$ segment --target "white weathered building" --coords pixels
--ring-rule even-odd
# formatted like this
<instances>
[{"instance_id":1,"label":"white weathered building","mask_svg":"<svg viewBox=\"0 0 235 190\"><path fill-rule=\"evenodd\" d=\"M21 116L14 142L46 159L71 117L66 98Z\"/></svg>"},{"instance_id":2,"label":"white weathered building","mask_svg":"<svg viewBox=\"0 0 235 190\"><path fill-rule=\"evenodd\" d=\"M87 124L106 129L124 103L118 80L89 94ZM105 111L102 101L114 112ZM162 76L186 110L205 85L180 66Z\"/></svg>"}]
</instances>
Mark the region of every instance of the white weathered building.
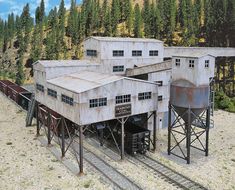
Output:
<instances>
[{"instance_id":1,"label":"white weathered building","mask_svg":"<svg viewBox=\"0 0 235 190\"><path fill-rule=\"evenodd\" d=\"M193 53L189 55L184 54L172 56L172 73L174 73L172 76L172 81L181 80L182 78L187 80L197 86L202 85L207 85L211 82L209 80L214 77L215 61L215 57L213 55Z\"/></svg>"},{"instance_id":2,"label":"white weathered building","mask_svg":"<svg viewBox=\"0 0 235 190\"><path fill-rule=\"evenodd\" d=\"M133 68L139 66L147 65L162 62L163 58L164 51L163 42L155 39L131 38L102 37L88 37L84 42L84 59L89 60L93 62L102 64L102 72L110 73L113 74L124 75L127 68Z\"/></svg>"},{"instance_id":3,"label":"white weathered building","mask_svg":"<svg viewBox=\"0 0 235 190\"><path fill-rule=\"evenodd\" d=\"M123 113L118 111L124 108L128 111L125 116L137 115L157 110L157 84L147 81L143 81L136 79L119 76L88 71L81 71L47 79L44 75L44 81L47 81L42 85L39 80L35 79L36 85L36 100L62 115L68 119L79 125L85 125L119 118ZM37 69L37 65L41 63L39 62L34 65Z\"/></svg>"}]
</instances>

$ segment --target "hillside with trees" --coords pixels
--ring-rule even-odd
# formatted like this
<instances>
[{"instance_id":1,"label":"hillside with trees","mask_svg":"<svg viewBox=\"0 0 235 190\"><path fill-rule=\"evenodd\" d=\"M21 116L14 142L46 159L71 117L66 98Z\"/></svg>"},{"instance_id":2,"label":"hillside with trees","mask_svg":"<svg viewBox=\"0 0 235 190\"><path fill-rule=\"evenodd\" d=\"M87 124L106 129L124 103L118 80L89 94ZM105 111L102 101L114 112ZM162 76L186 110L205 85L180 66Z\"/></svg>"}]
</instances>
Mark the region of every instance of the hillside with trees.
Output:
<instances>
[{"instance_id":1,"label":"hillside with trees","mask_svg":"<svg viewBox=\"0 0 235 190\"><path fill-rule=\"evenodd\" d=\"M82 55L82 43L85 38L92 35L103 36L113 36L154 38L162 40L169 46L218 46L235 47L235 0L159 0L153 1L147 0L136 2L129 0L84 0L81 5L77 5L75 0L71 0L71 6L69 10L65 9L64 1L61 0L59 7L51 9L47 15L45 12L45 7L44 0L42 0L35 12L34 19L30 13L30 8L29 3L25 5L20 15L9 14L8 19L4 20L0 18L0 78L9 78L19 84L30 82L32 74L32 64L39 59L45 59L49 60L56 59L79 59Z\"/></svg>"}]
</instances>

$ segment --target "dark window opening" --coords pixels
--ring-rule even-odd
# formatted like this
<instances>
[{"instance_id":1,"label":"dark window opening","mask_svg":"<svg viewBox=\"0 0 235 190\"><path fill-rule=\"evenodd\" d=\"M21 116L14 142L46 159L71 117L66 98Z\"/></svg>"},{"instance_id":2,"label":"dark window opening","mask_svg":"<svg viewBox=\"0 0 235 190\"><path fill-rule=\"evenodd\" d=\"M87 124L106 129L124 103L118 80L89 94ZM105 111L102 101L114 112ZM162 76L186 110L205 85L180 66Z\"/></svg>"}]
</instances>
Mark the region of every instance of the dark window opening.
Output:
<instances>
[{"instance_id":1,"label":"dark window opening","mask_svg":"<svg viewBox=\"0 0 235 190\"><path fill-rule=\"evenodd\" d=\"M142 56L142 51L140 50L133 50L132 52L132 56Z\"/></svg>"},{"instance_id":2,"label":"dark window opening","mask_svg":"<svg viewBox=\"0 0 235 190\"><path fill-rule=\"evenodd\" d=\"M73 99L73 98L67 96L62 94L61 99L61 101L72 106L74 104Z\"/></svg>"},{"instance_id":3,"label":"dark window opening","mask_svg":"<svg viewBox=\"0 0 235 190\"><path fill-rule=\"evenodd\" d=\"M205 68L209 68L209 60L205 60Z\"/></svg>"},{"instance_id":4,"label":"dark window opening","mask_svg":"<svg viewBox=\"0 0 235 190\"><path fill-rule=\"evenodd\" d=\"M113 66L113 72L123 72L124 70L124 66L122 65L118 66Z\"/></svg>"},{"instance_id":5,"label":"dark window opening","mask_svg":"<svg viewBox=\"0 0 235 190\"><path fill-rule=\"evenodd\" d=\"M180 65L181 60L180 59L176 59L175 61L175 65L177 66L181 66Z\"/></svg>"},{"instance_id":6,"label":"dark window opening","mask_svg":"<svg viewBox=\"0 0 235 190\"><path fill-rule=\"evenodd\" d=\"M42 92L44 92L44 86L40 84L37 83L36 85L36 89Z\"/></svg>"},{"instance_id":7,"label":"dark window opening","mask_svg":"<svg viewBox=\"0 0 235 190\"><path fill-rule=\"evenodd\" d=\"M139 93L138 96L138 100L142 100L151 99L152 95L152 93L150 92L142 92L144 93Z\"/></svg>"},{"instance_id":8,"label":"dark window opening","mask_svg":"<svg viewBox=\"0 0 235 190\"><path fill-rule=\"evenodd\" d=\"M97 51L95 50L86 50L86 54L87 56L96 57L97 55Z\"/></svg>"},{"instance_id":9,"label":"dark window opening","mask_svg":"<svg viewBox=\"0 0 235 190\"><path fill-rule=\"evenodd\" d=\"M189 66L190 68L194 68L194 62L196 61L192 60L189 60Z\"/></svg>"},{"instance_id":10,"label":"dark window opening","mask_svg":"<svg viewBox=\"0 0 235 190\"><path fill-rule=\"evenodd\" d=\"M54 90L48 88L47 92L49 96L56 98L57 98L57 92Z\"/></svg>"},{"instance_id":11,"label":"dark window opening","mask_svg":"<svg viewBox=\"0 0 235 190\"><path fill-rule=\"evenodd\" d=\"M100 98L98 99L92 99L89 101L90 105L89 104L90 108L100 107L103 106L107 106L107 98Z\"/></svg>"},{"instance_id":12,"label":"dark window opening","mask_svg":"<svg viewBox=\"0 0 235 190\"><path fill-rule=\"evenodd\" d=\"M163 96L158 96L158 101L162 101L163 100Z\"/></svg>"},{"instance_id":13,"label":"dark window opening","mask_svg":"<svg viewBox=\"0 0 235 190\"><path fill-rule=\"evenodd\" d=\"M131 95L129 94L130 95L126 95L116 96L116 104L127 103L127 102L131 102Z\"/></svg>"},{"instance_id":14,"label":"dark window opening","mask_svg":"<svg viewBox=\"0 0 235 190\"><path fill-rule=\"evenodd\" d=\"M158 56L158 50L150 50L149 52L149 56Z\"/></svg>"},{"instance_id":15,"label":"dark window opening","mask_svg":"<svg viewBox=\"0 0 235 190\"><path fill-rule=\"evenodd\" d=\"M124 51L122 50L113 50L113 57L117 57L124 56Z\"/></svg>"}]
</instances>

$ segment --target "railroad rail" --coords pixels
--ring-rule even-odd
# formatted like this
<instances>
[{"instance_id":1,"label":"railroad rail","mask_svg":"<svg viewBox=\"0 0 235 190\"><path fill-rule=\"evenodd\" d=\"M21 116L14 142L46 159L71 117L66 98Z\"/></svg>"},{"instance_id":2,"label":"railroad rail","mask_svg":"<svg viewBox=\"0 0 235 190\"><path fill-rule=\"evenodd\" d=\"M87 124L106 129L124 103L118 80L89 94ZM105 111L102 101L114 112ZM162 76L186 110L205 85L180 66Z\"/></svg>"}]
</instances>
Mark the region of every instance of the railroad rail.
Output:
<instances>
[{"instance_id":1,"label":"railroad rail","mask_svg":"<svg viewBox=\"0 0 235 190\"><path fill-rule=\"evenodd\" d=\"M182 189L189 190L207 190L207 188L185 176L176 171L172 169L160 162L150 157L145 155L140 155L138 154L133 157L131 156L126 156L127 160L131 162L136 164L138 162L140 163L148 169L152 170L158 175L164 179L171 184L172 184ZM118 155L115 150L111 148L112 150L104 148L100 148L100 152L101 151L106 155L110 157L111 159L117 157ZM96 138L91 138L88 140L86 140L86 142L93 146L97 148L99 147L99 143Z\"/></svg>"},{"instance_id":2,"label":"railroad rail","mask_svg":"<svg viewBox=\"0 0 235 190\"><path fill-rule=\"evenodd\" d=\"M84 146L83 145L84 156L84 160L107 179L117 188L114 189L119 189L138 190L142 190L142 188L136 184L126 176L121 173L101 158L94 153L89 150ZM72 149L76 152L77 155L79 155L79 142L78 142L75 140L74 140L71 145ZM58 144L58 140L56 138L52 140ZM66 144L69 144L68 140L67 142L66 140ZM71 148L70 151L72 152Z\"/></svg>"},{"instance_id":3,"label":"railroad rail","mask_svg":"<svg viewBox=\"0 0 235 190\"><path fill-rule=\"evenodd\" d=\"M178 186L183 189L190 190L207 190L207 188L185 176L172 169L156 160L150 157L145 155L145 156L138 155L134 157L134 158L140 162L153 170L161 175L168 181Z\"/></svg>"},{"instance_id":4,"label":"railroad rail","mask_svg":"<svg viewBox=\"0 0 235 190\"><path fill-rule=\"evenodd\" d=\"M143 188L141 188L127 177L118 171L113 167L109 165L109 164L94 153L90 151L86 148L84 146L84 159L97 170L101 173L120 189L136 190L140 190ZM74 141L73 143L73 147L75 147L75 150L77 154L79 154L79 150L78 149L79 145L77 141Z\"/></svg>"}]
</instances>

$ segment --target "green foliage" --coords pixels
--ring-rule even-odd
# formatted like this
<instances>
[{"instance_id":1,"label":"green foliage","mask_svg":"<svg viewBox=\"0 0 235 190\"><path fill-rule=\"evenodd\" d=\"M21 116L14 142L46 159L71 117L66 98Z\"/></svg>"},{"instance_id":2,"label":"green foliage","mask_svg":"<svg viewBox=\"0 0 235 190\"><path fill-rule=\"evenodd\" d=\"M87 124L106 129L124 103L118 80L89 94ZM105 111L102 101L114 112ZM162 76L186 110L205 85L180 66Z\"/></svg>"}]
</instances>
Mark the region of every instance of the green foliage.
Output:
<instances>
[{"instance_id":1,"label":"green foliage","mask_svg":"<svg viewBox=\"0 0 235 190\"><path fill-rule=\"evenodd\" d=\"M217 91L215 95L215 108L217 109L221 109L231 112L235 113L235 98L230 98L221 90L219 91Z\"/></svg>"},{"instance_id":2,"label":"green foliage","mask_svg":"<svg viewBox=\"0 0 235 190\"><path fill-rule=\"evenodd\" d=\"M142 30L142 20L140 8L138 4L136 4L135 7L135 11L134 26L134 37L141 38L139 37L143 37Z\"/></svg>"},{"instance_id":3,"label":"green foliage","mask_svg":"<svg viewBox=\"0 0 235 190\"><path fill-rule=\"evenodd\" d=\"M23 60L21 57L17 62L17 70L15 83L19 85L22 85L24 83L25 77L23 69Z\"/></svg>"}]
</instances>

